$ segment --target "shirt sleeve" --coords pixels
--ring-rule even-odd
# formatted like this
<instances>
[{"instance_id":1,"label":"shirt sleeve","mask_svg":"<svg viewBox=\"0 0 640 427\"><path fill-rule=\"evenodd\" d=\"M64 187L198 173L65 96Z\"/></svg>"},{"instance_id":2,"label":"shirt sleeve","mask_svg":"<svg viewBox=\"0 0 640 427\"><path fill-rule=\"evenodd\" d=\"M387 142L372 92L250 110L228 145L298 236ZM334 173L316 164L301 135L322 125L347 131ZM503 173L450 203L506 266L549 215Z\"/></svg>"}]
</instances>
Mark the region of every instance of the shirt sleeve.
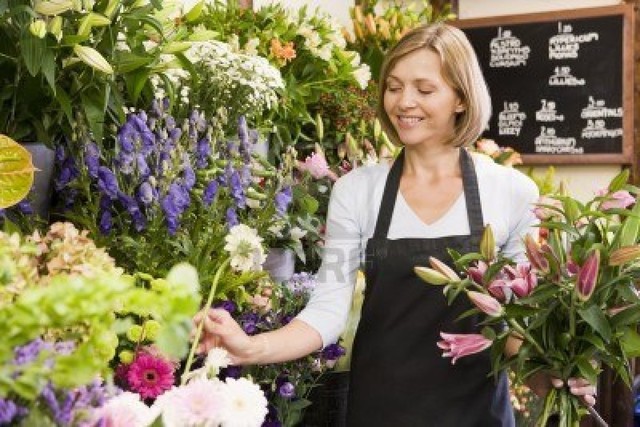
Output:
<instances>
[{"instance_id":1,"label":"shirt sleeve","mask_svg":"<svg viewBox=\"0 0 640 427\"><path fill-rule=\"evenodd\" d=\"M510 196L511 202L508 222L509 226L508 238L501 250L504 256L511 258L518 262L522 262L526 261L524 245L524 238L527 233L537 237L538 231L537 226L539 222L534 213L535 204L538 200L539 196L539 191L537 186L529 177L515 169L511 169L511 189Z\"/></svg>"},{"instance_id":2,"label":"shirt sleeve","mask_svg":"<svg viewBox=\"0 0 640 427\"><path fill-rule=\"evenodd\" d=\"M316 286L307 305L296 317L318 331L321 336L324 347L337 341L345 326L351 305L357 272L360 266L361 254L361 241L362 233L357 213L366 207L358 205L362 203L362 197L358 197L358 189L354 181L354 171L338 180L333 187L328 209L325 239L321 266L317 274Z\"/></svg>"}]
</instances>

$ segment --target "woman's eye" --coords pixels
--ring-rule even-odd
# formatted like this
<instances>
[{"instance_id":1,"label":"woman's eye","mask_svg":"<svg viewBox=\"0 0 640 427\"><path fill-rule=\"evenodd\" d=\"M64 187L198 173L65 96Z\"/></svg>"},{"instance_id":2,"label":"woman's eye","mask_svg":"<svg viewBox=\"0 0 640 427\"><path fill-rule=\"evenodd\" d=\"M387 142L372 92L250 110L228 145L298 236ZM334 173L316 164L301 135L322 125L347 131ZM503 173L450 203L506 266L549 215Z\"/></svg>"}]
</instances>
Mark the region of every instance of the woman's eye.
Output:
<instances>
[{"instance_id":1,"label":"woman's eye","mask_svg":"<svg viewBox=\"0 0 640 427\"><path fill-rule=\"evenodd\" d=\"M425 95L427 95L433 93L433 91L431 90L419 90L419 93Z\"/></svg>"},{"instance_id":2,"label":"woman's eye","mask_svg":"<svg viewBox=\"0 0 640 427\"><path fill-rule=\"evenodd\" d=\"M400 90L400 88L398 87L387 87L387 91L391 92L395 92Z\"/></svg>"}]
</instances>

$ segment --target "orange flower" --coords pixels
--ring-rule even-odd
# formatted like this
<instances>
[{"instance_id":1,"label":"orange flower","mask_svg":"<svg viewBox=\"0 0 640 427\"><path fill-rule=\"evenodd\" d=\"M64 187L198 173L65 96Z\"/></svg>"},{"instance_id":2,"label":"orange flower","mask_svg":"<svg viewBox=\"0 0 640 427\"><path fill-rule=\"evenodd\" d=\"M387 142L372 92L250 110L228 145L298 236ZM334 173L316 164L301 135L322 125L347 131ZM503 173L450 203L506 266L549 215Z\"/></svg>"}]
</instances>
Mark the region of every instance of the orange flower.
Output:
<instances>
[{"instance_id":1,"label":"orange flower","mask_svg":"<svg viewBox=\"0 0 640 427\"><path fill-rule=\"evenodd\" d=\"M296 51L293 42L287 42L283 45L279 40L275 38L271 40L271 46L270 51L273 56L277 59L279 63L283 65L290 61L296 57Z\"/></svg>"}]
</instances>

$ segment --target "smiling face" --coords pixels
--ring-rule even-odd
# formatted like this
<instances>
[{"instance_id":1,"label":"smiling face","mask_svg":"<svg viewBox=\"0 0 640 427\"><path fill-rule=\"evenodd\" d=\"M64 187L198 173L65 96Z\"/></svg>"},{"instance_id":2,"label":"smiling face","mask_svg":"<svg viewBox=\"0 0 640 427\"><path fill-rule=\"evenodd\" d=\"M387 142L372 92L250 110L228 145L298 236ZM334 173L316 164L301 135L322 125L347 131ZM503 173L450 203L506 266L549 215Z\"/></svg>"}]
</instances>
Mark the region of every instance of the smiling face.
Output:
<instances>
[{"instance_id":1,"label":"smiling face","mask_svg":"<svg viewBox=\"0 0 640 427\"><path fill-rule=\"evenodd\" d=\"M456 115L464 110L464 106L455 91L443 78L441 68L441 61L439 55L430 49L418 49L400 58L387 75L384 95L384 109L403 144L409 146L423 144L434 145L444 145L450 142L454 135L456 119Z\"/></svg>"}]
</instances>

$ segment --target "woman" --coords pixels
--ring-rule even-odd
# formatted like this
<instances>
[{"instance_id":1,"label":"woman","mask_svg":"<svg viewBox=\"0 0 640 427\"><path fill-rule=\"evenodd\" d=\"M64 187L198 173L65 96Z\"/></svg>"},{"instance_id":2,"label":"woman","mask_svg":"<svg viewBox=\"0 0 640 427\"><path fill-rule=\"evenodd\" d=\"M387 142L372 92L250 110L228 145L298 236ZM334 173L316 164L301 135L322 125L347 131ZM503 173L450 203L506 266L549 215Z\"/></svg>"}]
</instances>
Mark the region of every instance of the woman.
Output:
<instances>
[{"instance_id":1,"label":"woman","mask_svg":"<svg viewBox=\"0 0 640 427\"><path fill-rule=\"evenodd\" d=\"M404 148L393 164L359 168L340 179L334 187L329 208L325 252L317 289L307 307L296 319L282 329L249 338L224 310L209 310L205 319L204 350L216 344L226 347L236 364L272 363L298 358L336 341L346 321L357 270L363 265L367 281L361 319L353 346L347 424L353 426L514 426L506 377L491 378L488 351L462 359L453 366L436 345L441 330L456 333L479 331L478 318L455 319L471 306L461 298L449 307L439 288L425 285L414 273L413 267L425 264L429 256L447 260L449 247L463 253L477 251L484 224L491 224L498 247L505 256L523 259L522 239L536 223L531 209L538 196L536 185L523 174L467 152L464 148L476 140L487 124L490 114L489 94L471 45L460 30L442 23L412 30L388 53L381 72L379 117L389 137ZM594 391L579 381L573 392L584 395Z\"/></svg>"}]
</instances>

